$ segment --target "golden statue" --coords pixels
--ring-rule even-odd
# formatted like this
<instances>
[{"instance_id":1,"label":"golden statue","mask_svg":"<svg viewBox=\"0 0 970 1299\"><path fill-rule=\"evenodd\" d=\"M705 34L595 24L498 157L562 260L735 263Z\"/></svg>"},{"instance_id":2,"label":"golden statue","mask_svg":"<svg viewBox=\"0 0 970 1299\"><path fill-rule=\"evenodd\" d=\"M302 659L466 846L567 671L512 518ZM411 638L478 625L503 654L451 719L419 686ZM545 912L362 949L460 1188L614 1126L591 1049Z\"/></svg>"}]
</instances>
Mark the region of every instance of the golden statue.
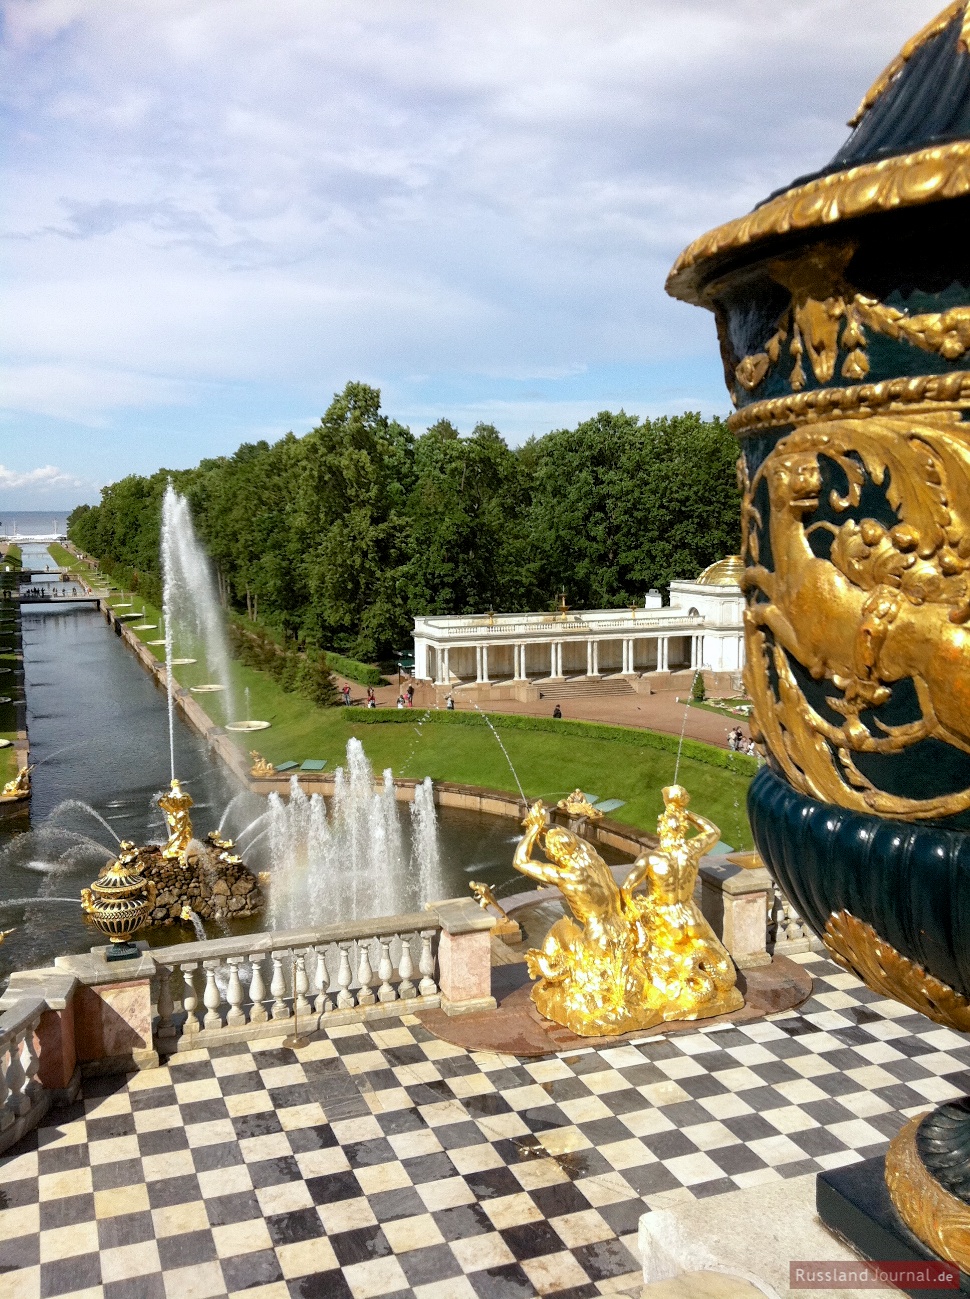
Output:
<instances>
[{"instance_id":1,"label":"golden statue","mask_svg":"<svg viewBox=\"0 0 970 1299\"><path fill-rule=\"evenodd\" d=\"M658 820L659 848L640 855L621 886L627 905L637 914L644 960L648 963L654 985L663 987L667 1003L664 1020L706 1018L738 1010L745 1004L736 984L736 970L731 959L692 898L701 858L719 842L720 830L711 821L687 810L690 796L684 787L676 784L662 789L665 808ZM647 886L643 895L634 893L642 881ZM689 838L691 828L699 832Z\"/></svg>"},{"instance_id":2,"label":"golden statue","mask_svg":"<svg viewBox=\"0 0 970 1299\"><path fill-rule=\"evenodd\" d=\"M471 880L469 884L469 889L481 908L485 910L490 906L497 910L504 919L511 921L511 917L499 902L492 888L487 883Z\"/></svg>"},{"instance_id":3,"label":"golden statue","mask_svg":"<svg viewBox=\"0 0 970 1299\"><path fill-rule=\"evenodd\" d=\"M557 803L557 808L565 812L571 817L584 817L588 819L600 819L604 814L590 803L582 789L578 788Z\"/></svg>"},{"instance_id":4,"label":"golden statue","mask_svg":"<svg viewBox=\"0 0 970 1299\"><path fill-rule=\"evenodd\" d=\"M661 1022L704 1018L738 1010L743 1004L732 961L691 899L700 859L719 839L719 830L710 822L687 811L688 793L679 785L664 789L665 810L658 822L660 845L639 857L620 886L608 865L588 842L559 825L547 825L543 803L534 803L523 823L527 831L517 846L513 865L532 879L558 886L574 915L555 922L540 948L525 953L530 975L537 980L531 995L539 1013L582 1036L606 1036L647 1029ZM551 860L544 862L531 856L537 843ZM633 895L642 883L648 887L644 894ZM700 832L688 838L692 826Z\"/></svg>"},{"instance_id":5,"label":"golden statue","mask_svg":"<svg viewBox=\"0 0 970 1299\"><path fill-rule=\"evenodd\" d=\"M31 792L30 774L33 769L33 765L26 765L19 768L17 776L13 779L5 783L0 793L0 797L12 800L18 800L26 798Z\"/></svg>"},{"instance_id":6,"label":"golden statue","mask_svg":"<svg viewBox=\"0 0 970 1299\"><path fill-rule=\"evenodd\" d=\"M252 750L249 755L253 761L250 770L250 775L255 778L263 778L277 775L274 765L267 760L257 750Z\"/></svg>"},{"instance_id":7,"label":"golden statue","mask_svg":"<svg viewBox=\"0 0 970 1299\"><path fill-rule=\"evenodd\" d=\"M165 816L169 832L169 839L162 849L162 856L168 859L183 859L193 837L193 828L189 813L194 801L188 793L183 791L178 779L172 778L170 793L160 795L157 801Z\"/></svg>"}]
</instances>

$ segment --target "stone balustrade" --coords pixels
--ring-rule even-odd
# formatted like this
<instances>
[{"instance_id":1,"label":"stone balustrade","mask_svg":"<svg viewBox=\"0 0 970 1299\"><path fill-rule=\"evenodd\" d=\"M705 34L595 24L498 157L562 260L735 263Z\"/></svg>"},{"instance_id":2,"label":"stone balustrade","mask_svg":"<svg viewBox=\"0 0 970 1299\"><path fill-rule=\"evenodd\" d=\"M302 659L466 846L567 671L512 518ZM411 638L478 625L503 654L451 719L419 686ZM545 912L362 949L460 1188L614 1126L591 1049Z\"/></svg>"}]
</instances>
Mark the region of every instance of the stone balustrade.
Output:
<instances>
[{"instance_id":1,"label":"stone balustrade","mask_svg":"<svg viewBox=\"0 0 970 1299\"><path fill-rule=\"evenodd\" d=\"M46 1110L46 1105L40 1106L43 1089L37 1077L40 1061L37 1031L47 1007L42 997L34 996L18 1000L14 1006L0 1014L0 1138L5 1144L18 1138L29 1126L28 1121L35 1109Z\"/></svg>"},{"instance_id":2,"label":"stone balustrade","mask_svg":"<svg viewBox=\"0 0 970 1299\"><path fill-rule=\"evenodd\" d=\"M152 951L157 969L157 1012L156 1041L162 1054L232 1040L278 1035L297 1019L302 1030L312 1031L350 1019L396 1014L441 1005L437 958L441 927L438 917L426 911L304 931L266 933L182 944Z\"/></svg>"}]
</instances>

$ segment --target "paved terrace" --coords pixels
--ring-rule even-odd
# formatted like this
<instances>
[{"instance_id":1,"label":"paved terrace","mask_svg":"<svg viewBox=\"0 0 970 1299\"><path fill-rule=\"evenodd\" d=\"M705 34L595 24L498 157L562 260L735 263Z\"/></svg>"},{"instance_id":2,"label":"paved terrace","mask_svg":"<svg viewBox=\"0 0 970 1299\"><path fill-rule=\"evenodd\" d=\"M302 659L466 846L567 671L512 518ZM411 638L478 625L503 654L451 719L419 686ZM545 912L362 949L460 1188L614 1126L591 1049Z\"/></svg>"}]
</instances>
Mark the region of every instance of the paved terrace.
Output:
<instances>
[{"instance_id":1,"label":"paved terrace","mask_svg":"<svg viewBox=\"0 0 970 1299\"><path fill-rule=\"evenodd\" d=\"M640 1292L635 1230L643 1211L825 1170L880 1153L906 1117L970 1089L970 1047L963 1038L870 991L822 957L807 952L796 957L815 976L814 996L800 1008L741 1028L716 1028L532 1061L496 1054L472 1054L434 1038L414 1016L335 1026L295 1052L274 1038L182 1052L165 1067L88 1081L74 1107L57 1110L0 1160L0 1292L7 1298L201 1299L228 1295L259 1299L508 1299L547 1294L569 1299Z\"/></svg>"}]
</instances>

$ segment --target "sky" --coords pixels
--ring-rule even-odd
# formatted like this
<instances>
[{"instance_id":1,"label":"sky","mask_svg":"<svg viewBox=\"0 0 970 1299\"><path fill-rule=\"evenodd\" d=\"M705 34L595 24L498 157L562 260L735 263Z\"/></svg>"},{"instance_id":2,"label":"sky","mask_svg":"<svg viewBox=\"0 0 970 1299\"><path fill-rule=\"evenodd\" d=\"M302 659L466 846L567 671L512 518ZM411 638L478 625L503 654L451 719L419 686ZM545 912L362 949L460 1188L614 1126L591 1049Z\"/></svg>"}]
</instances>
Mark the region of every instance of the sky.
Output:
<instances>
[{"instance_id":1,"label":"sky","mask_svg":"<svg viewBox=\"0 0 970 1299\"><path fill-rule=\"evenodd\" d=\"M379 386L385 412L418 432L445 416L467 434L479 420L495 424L512 444L620 406L643 417L693 410L728 413L711 315L666 298L662 284L677 253L700 232L748 210L774 189L826 162L849 133L845 124L871 80L943 1L936 0L459 0L1 0L0 104L6 141L0 238L0 508L65 510L125 474L186 467L250 441L308 431L349 379Z\"/></svg>"}]
</instances>

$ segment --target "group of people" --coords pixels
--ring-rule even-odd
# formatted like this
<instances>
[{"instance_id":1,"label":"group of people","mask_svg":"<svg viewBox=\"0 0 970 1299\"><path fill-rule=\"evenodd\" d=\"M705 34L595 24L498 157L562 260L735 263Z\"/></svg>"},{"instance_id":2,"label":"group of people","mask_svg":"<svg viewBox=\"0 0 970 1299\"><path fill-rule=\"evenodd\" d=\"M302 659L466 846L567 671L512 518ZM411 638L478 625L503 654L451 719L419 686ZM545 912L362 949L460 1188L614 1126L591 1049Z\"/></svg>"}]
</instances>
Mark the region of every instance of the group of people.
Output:
<instances>
[{"instance_id":1,"label":"group of people","mask_svg":"<svg viewBox=\"0 0 970 1299\"><path fill-rule=\"evenodd\" d=\"M410 683L405 691L399 694L396 704L397 708L412 708L415 691L414 683ZM367 687L366 708L377 708L376 694L374 687ZM351 686L346 682L341 688L344 704L348 706L351 704Z\"/></svg>"},{"instance_id":2,"label":"group of people","mask_svg":"<svg viewBox=\"0 0 970 1299\"><path fill-rule=\"evenodd\" d=\"M751 756L756 756L756 747L753 740L745 736L740 727L736 727L728 733L728 746L730 750L745 754Z\"/></svg>"},{"instance_id":3,"label":"group of people","mask_svg":"<svg viewBox=\"0 0 970 1299\"><path fill-rule=\"evenodd\" d=\"M42 586L29 586L25 588L21 588L21 593L30 597L49 596L53 598L67 595L68 591L49 585ZM77 596L78 591L76 586L71 586L70 595Z\"/></svg>"}]
</instances>

